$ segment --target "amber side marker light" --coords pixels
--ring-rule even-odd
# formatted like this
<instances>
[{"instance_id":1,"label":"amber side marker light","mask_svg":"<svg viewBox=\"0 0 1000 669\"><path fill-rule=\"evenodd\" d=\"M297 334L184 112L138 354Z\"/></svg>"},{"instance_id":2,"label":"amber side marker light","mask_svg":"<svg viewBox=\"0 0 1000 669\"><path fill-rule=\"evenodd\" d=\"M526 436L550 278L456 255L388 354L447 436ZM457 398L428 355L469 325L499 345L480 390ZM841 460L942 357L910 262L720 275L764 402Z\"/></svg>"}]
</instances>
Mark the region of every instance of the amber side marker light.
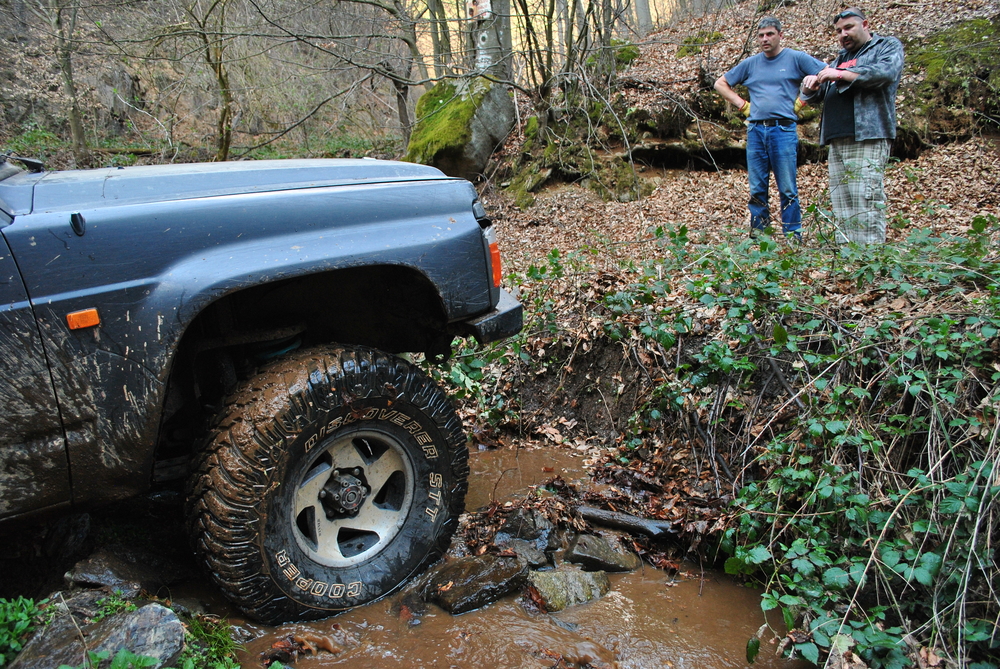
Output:
<instances>
[{"instance_id":1,"label":"amber side marker light","mask_svg":"<svg viewBox=\"0 0 1000 669\"><path fill-rule=\"evenodd\" d=\"M491 242L489 246L491 256L493 287L500 287L502 277L500 252L497 242Z\"/></svg>"},{"instance_id":2,"label":"amber side marker light","mask_svg":"<svg viewBox=\"0 0 1000 669\"><path fill-rule=\"evenodd\" d=\"M86 328L95 326L100 324L100 318L96 308L92 308L70 313L66 316L68 325L71 330Z\"/></svg>"}]
</instances>

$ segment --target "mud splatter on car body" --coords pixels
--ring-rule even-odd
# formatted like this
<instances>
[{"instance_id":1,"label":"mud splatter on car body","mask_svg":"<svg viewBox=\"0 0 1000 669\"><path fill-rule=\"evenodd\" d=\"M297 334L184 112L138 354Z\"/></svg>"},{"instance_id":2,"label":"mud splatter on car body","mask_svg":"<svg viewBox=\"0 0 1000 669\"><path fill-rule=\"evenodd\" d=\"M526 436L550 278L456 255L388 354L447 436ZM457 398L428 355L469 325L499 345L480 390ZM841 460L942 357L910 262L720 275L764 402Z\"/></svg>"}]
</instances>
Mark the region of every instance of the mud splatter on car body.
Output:
<instances>
[{"instance_id":1,"label":"mud splatter on car body","mask_svg":"<svg viewBox=\"0 0 1000 669\"><path fill-rule=\"evenodd\" d=\"M430 358L447 357L454 336L471 336L488 343L519 331L522 307L500 287L494 267L495 237L473 185L425 166L375 160L297 160L135 167L46 173L24 172L0 162L0 394L5 410L0 420L0 519L14 519L40 511L126 498L159 483L187 476L189 461L228 394L268 362L296 350L332 344L368 346L390 353L423 352Z\"/></svg>"}]
</instances>

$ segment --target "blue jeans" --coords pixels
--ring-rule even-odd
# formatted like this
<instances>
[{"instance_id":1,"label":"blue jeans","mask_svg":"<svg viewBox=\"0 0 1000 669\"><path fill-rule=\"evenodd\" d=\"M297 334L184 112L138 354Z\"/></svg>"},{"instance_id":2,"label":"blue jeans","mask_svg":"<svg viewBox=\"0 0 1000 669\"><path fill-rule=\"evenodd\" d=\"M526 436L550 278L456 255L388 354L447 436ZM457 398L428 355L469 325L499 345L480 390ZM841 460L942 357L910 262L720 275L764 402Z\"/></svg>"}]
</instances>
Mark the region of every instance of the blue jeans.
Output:
<instances>
[{"instance_id":1,"label":"blue jeans","mask_svg":"<svg viewBox=\"0 0 1000 669\"><path fill-rule=\"evenodd\" d=\"M797 191L796 179L798 135L796 126L766 126L751 121L747 135L747 160L749 181L751 224L752 230L765 230L771 223L768 202L769 173L773 172L780 197L782 229L784 233L799 233L801 226L801 211Z\"/></svg>"}]
</instances>

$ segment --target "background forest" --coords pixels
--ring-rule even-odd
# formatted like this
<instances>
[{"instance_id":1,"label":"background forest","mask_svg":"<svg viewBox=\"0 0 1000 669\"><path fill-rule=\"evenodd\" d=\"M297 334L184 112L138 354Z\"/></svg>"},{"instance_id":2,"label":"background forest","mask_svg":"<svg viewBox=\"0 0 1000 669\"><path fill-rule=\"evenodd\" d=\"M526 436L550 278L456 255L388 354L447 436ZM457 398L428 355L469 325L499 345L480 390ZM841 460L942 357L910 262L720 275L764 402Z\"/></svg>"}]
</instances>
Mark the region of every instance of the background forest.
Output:
<instances>
[{"instance_id":1,"label":"background forest","mask_svg":"<svg viewBox=\"0 0 1000 669\"><path fill-rule=\"evenodd\" d=\"M149 155L160 161L364 154L370 151L387 157L402 153L414 122L414 100L438 80L468 75L485 53L493 55L492 75L544 101L557 82L594 76L595 69L584 64L605 61L604 89L615 65L611 45L649 33L655 19L663 23L676 8L666 1L652 6L645 0L632 5L621 0L497 0L489 13L489 3L382 0L348 0L286 3L256 0L198 0L191 2L81 2L77 0L4 0L0 7L3 22L0 133L17 150L54 149L69 140L73 158L53 157L61 165L93 166L107 162L113 154L119 164Z\"/></svg>"}]
</instances>

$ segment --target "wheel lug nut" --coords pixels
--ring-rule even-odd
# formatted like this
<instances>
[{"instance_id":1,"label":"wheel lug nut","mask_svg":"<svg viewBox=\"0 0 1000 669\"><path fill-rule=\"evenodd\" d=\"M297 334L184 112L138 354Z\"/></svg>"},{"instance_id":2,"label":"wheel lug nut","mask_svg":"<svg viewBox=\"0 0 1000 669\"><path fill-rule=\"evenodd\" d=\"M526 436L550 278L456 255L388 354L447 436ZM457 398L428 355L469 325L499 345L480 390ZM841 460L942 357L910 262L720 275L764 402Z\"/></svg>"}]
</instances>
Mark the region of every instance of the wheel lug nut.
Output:
<instances>
[{"instance_id":1,"label":"wheel lug nut","mask_svg":"<svg viewBox=\"0 0 1000 669\"><path fill-rule=\"evenodd\" d=\"M320 499L324 499L326 498L328 493L325 489L322 489L319 493L319 495Z\"/></svg>"},{"instance_id":2,"label":"wheel lug nut","mask_svg":"<svg viewBox=\"0 0 1000 669\"><path fill-rule=\"evenodd\" d=\"M356 468L352 470L352 474L355 476L360 476L361 472L362 473L360 468Z\"/></svg>"}]
</instances>

